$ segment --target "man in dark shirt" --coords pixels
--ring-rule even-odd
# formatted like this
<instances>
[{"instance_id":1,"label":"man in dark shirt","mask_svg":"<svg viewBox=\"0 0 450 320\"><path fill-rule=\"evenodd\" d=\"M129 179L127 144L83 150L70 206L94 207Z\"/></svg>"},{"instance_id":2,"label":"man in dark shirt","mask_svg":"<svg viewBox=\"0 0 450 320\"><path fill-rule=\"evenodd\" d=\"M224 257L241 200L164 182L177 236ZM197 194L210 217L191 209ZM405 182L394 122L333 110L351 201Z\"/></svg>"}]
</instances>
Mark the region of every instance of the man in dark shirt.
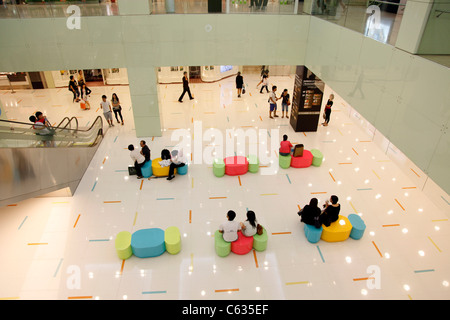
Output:
<instances>
[{"instance_id":1,"label":"man in dark shirt","mask_svg":"<svg viewBox=\"0 0 450 320\"><path fill-rule=\"evenodd\" d=\"M149 147L147 146L145 141L143 140L141 140L140 143L141 149L141 153L145 158L145 160L146 162L150 161L150 155L151 155Z\"/></svg>"},{"instance_id":2,"label":"man in dark shirt","mask_svg":"<svg viewBox=\"0 0 450 320\"><path fill-rule=\"evenodd\" d=\"M338 204L338 197L334 195L332 195L330 199L331 203L331 205L327 199L324 205L324 207L325 207L320 217L320 221L326 226L328 227L332 223L338 220L339 218L340 208L340 204Z\"/></svg>"},{"instance_id":3,"label":"man in dark shirt","mask_svg":"<svg viewBox=\"0 0 450 320\"><path fill-rule=\"evenodd\" d=\"M191 94L189 86L189 80L188 82L187 72L185 71L182 79L183 83L183 92L178 100L179 102L183 102L182 100L184 96L185 93L187 92L189 96L190 100L194 99Z\"/></svg>"}]
</instances>

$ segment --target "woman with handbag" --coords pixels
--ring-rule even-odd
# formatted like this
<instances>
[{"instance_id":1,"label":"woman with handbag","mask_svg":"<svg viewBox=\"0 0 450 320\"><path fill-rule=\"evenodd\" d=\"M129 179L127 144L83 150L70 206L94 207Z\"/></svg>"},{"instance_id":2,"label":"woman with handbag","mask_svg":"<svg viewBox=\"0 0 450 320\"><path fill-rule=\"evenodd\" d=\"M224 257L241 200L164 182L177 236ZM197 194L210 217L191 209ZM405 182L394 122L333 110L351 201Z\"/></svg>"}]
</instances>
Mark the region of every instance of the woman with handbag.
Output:
<instances>
[{"instance_id":1,"label":"woman with handbag","mask_svg":"<svg viewBox=\"0 0 450 320\"><path fill-rule=\"evenodd\" d=\"M284 118L286 111L286 118L289 118L288 113L290 102L289 98L290 98L289 94L288 93L288 89L284 89L284 90L281 95L282 101L282 118Z\"/></svg>"},{"instance_id":2,"label":"woman with handbag","mask_svg":"<svg viewBox=\"0 0 450 320\"><path fill-rule=\"evenodd\" d=\"M240 72L238 72L236 78L236 86L238 97L241 97L241 95L243 87L244 81L243 83L243 78ZM245 94L245 91L244 92Z\"/></svg>"},{"instance_id":3,"label":"woman with handbag","mask_svg":"<svg viewBox=\"0 0 450 320\"><path fill-rule=\"evenodd\" d=\"M123 118L121 113L122 107L121 109L120 101L115 92L114 94L113 92L111 101L112 103L113 109L117 122L120 123L118 116L119 115L121 120L121 124L124 125L124 123Z\"/></svg>"},{"instance_id":4,"label":"woman with handbag","mask_svg":"<svg viewBox=\"0 0 450 320\"><path fill-rule=\"evenodd\" d=\"M254 212L250 210L251 211L247 211L247 220L243 222L240 223L241 228L243 235L247 237L251 237L257 234L258 224L256 218L256 216Z\"/></svg>"},{"instance_id":5,"label":"woman with handbag","mask_svg":"<svg viewBox=\"0 0 450 320\"><path fill-rule=\"evenodd\" d=\"M329 120L330 122L331 109L333 104L334 94L330 94L330 96L325 107L324 115L324 119L325 121L321 124L324 126L328 126Z\"/></svg>"}]
</instances>

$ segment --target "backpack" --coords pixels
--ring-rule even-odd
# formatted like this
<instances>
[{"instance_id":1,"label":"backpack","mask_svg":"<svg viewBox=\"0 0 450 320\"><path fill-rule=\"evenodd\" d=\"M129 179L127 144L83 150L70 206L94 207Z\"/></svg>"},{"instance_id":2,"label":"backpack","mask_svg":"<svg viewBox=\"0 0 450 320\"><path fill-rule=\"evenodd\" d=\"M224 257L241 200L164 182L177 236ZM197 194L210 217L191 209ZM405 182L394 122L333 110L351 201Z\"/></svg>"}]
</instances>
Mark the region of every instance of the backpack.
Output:
<instances>
[{"instance_id":1,"label":"backpack","mask_svg":"<svg viewBox=\"0 0 450 320\"><path fill-rule=\"evenodd\" d=\"M161 152L161 159L164 160L170 160L171 158L171 154L169 150L167 149L163 149Z\"/></svg>"}]
</instances>

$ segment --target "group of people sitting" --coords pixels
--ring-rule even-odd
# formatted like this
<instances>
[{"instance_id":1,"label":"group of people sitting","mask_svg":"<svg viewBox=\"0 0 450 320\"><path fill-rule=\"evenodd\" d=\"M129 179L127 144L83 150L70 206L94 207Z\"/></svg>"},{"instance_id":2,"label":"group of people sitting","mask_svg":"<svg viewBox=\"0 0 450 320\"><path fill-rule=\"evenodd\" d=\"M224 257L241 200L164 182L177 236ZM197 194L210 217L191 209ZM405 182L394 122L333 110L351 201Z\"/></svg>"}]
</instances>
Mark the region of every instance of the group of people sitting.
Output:
<instances>
[{"instance_id":1,"label":"group of people sitting","mask_svg":"<svg viewBox=\"0 0 450 320\"><path fill-rule=\"evenodd\" d=\"M255 213L252 211L247 211L247 218L244 222L239 222L235 221L236 214L233 210L229 210L227 214L227 221L220 225L219 232L223 234L224 241L229 242L233 242L238 240L238 232L241 231L243 235L247 237L251 237L258 233L261 234L262 228L257 222Z\"/></svg>"},{"instance_id":2,"label":"group of people sitting","mask_svg":"<svg viewBox=\"0 0 450 320\"><path fill-rule=\"evenodd\" d=\"M186 165L186 159L183 153L183 149L180 148L179 150L172 150L172 152L164 148L161 152L161 160L159 163L161 167L165 167L169 166L169 174L167 180L171 180L175 177L174 173L175 169ZM130 156L134 162L134 166L136 170L137 178L142 179L143 178L142 171L142 166L147 162L151 162L151 152L145 141L141 139L140 144L141 150L134 149L134 145L131 144L127 147L130 152Z\"/></svg>"},{"instance_id":3,"label":"group of people sitting","mask_svg":"<svg viewBox=\"0 0 450 320\"><path fill-rule=\"evenodd\" d=\"M336 195L332 195L328 201L327 199L323 207L322 211L318 206L318 198L312 198L309 204L304 206L298 213L301 218L301 222L319 228L323 225L329 227L331 224L339 219L340 208L340 204L338 204L338 198Z\"/></svg>"}]
</instances>

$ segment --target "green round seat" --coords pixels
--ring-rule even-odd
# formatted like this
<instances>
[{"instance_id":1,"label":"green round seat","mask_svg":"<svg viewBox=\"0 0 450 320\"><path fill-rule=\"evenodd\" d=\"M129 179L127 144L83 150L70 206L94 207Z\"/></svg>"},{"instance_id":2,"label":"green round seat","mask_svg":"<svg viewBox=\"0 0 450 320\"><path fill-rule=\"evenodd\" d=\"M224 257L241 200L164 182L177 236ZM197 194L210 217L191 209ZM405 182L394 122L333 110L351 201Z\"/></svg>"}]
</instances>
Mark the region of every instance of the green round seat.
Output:
<instances>
[{"instance_id":1,"label":"green round seat","mask_svg":"<svg viewBox=\"0 0 450 320\"><path fill-rule=\"evenodd\" d=\"M165 244L167 252L174 255L175 254L179 253L181 249L181 237L180 232L178 228L174 226L170 226L172 227L168 227L165 231Z\"/></svg>"},{"instance_id":2,"label":"green round seat","mask_svg":"<svg viewBox=\"0 0 450 320\"><path fill-rule=\"evenodd\" d=\"M131 244L131 240L132 236L130 232L126 231L122 231L117 234L115 241L115 246L118 256L121 260L125 260L131 257L132 253L133 255Z\"/></svg>"},{"instance_id":3,"label":"green round seat","mask_svg":"<svg viewBox=\"0 0 450 320\"><path fill-rule=\"evenodd\" d=\"M257 173L259 170L259 160L257 156L255 155L250 155L247 157L249 164L248 171L252 173Z\"/></svg>"},{"instance_id":4,"label":"green round seat","mask_svg":"<svg viewBox=\"0 0 450 320\"><path fill-rule=\"evenodd\" d=\"M225 257L229 255L231 251L231 243L224 240L223 237L222 233L219 232L219 230L216 230L214 237L215 237L215 250L218 256L223 257Z\"/></svg>"},{"instance_id":5,"label":"green round seat","mask_svg":"<svg viewBox=\"0 0 450 320\"><path fill-rule=\"evenodd\" d=\"M313 158L312 165L317 167L321 166L323 160L323 156L322 152L316 149L311 149L310 151L313 156Z\"/></svg>"},{"instance_id":6,"label":"green round seat","mask_svg":"<svg viewBox=\"0 0 450 320\"><path fill-rule=\"evenodd\" d=\"M268 236L267 232L265 228L263 228L263 234L261 235L255 234L253 237L253 249L254 249L259 252L265 251L267 247L268 237Z\"/></svg>"},{"instance_id":7,"label":"green round seat","mask_svg":"<svg viewBox=\"0 0 450 320\"><path fill-rule=\"evenodd\" d=\"M291 163L291 155L286 156L280 155L279 156L279 166L284 169L288 169L290 167Z\"/></svg>"},{"instance_id":8,"label":"green round seat","mask_svg":"<svg viewBox=\"0 0 450 320\"><path fill-rule=\"evenodd\" d=\"M213 172L216 177L223 177L225 174L225 164L223 160L224 159L214 159L213 164Z\"/></svg>"}]
</instances>

